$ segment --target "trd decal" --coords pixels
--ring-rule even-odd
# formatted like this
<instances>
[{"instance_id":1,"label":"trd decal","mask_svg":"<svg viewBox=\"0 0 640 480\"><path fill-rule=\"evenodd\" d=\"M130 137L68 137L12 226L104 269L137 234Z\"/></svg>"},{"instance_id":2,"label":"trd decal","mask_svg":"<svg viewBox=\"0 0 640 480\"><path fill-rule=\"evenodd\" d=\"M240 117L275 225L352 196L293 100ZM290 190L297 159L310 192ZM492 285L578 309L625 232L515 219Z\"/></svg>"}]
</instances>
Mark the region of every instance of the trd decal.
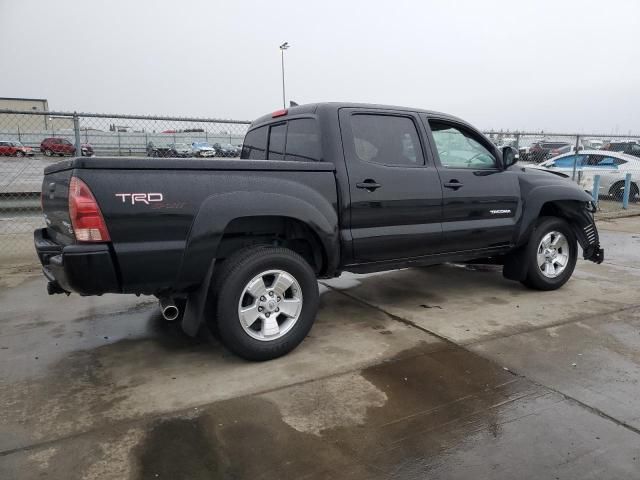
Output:
<instances>
[{"instance_id":1,"label":"trd decal","mask_svg":"<svg viewBox=\"0 0 640 480\"><path fill-rule=\"evenodd\" d=\"M123 203L129 203L134 206L137 203L143 203L148 205L153 202L163 202L163 193L116 193L115 196L121 198Z\"/></svg>"}]
</instances>

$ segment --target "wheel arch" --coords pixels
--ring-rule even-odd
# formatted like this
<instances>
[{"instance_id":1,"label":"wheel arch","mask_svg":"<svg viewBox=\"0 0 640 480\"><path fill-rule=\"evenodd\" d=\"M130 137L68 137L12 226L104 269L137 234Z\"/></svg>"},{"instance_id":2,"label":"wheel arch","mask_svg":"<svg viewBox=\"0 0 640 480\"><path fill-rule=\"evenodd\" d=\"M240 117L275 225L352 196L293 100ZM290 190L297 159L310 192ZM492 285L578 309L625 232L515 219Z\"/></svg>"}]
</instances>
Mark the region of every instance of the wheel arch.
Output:
<instances>
[{"instance_id":1,"label":"wheel arch","mask_svg":"<svg viewBox=\"0 0 640 480\"><path fill-rule=\"evenodd\" d=\"M254 244L286 244L296 240L309 246L320 275L329 274L337 268L339 260L338 218L334 206L318 192L301 184L290 186L295 191L289 193L250 191L236 191L211 195L201 205L191 225L176 286L181 289L200 284L205 277L208 268L218 259L228 255L239 248Z\"/></svg>"},{"instance_id":2,"label":"wheel arch","mask_svg":"<svg viewBox=\"0 0 640 480\"><path fill-rule=\"evenodd\" d=\"M588 212L587 208L592 199L588 193L577 188L573 185L552 185L550 186L543 186L532 189L526 196L524 204L523 213L515 242L516 246L521 246L527 243L537 220L542 216L555 216L566 219L570 224L575 223L576 217L581 216L584 212Z\"/></svg>"}]
</instances>

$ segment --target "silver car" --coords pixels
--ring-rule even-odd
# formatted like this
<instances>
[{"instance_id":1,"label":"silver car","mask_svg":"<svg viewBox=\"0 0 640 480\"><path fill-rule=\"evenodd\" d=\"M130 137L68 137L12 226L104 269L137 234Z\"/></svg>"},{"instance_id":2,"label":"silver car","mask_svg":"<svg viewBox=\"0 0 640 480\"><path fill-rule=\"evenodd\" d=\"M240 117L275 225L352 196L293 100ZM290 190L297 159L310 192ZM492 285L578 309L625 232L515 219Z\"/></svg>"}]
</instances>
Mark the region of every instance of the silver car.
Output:
<instances>
[{"instance_id":1,"label":"silver car","mask_svg":"<svg viewBox=\"0 0 640 480\"><path fill-rule=\"evenodd\" d=\"M205 142L194 142L191 144L193 155L197 157L214 157L216 154L216 150L209 143Z\"/></svg>"}]
</instances>

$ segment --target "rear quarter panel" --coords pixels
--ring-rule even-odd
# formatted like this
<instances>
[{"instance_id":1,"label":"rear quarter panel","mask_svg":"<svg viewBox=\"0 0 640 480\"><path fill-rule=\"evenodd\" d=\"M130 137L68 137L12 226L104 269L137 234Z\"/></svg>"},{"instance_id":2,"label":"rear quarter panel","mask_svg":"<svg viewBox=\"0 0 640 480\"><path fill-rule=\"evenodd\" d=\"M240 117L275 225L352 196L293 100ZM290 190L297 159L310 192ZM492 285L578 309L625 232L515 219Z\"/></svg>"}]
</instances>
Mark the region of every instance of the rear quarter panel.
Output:
<instances>
[{"instance_id":1,"label":"rear quarter panel","mask_svg":"<svg viewBox=\"0 0 640 480\"><path fill-rule=\"evenodd\" d=\"M270 213L284 215L303 204L312 205L326 220L324 229L337 230L335 174L328 171L263 171L177 170L122 169L102 170L80 169L75 173L88 184L101 207L113 243L124 292L154 293L163 289L181 290L196 286L204 277L211 262L215 257L216 248L227 223L238 216L250 216ZM282 195L286 197L265 211L264 195ZM147 201L135 201L130 194L162 194L147 197Z\"/></svg>"}]
</instances>

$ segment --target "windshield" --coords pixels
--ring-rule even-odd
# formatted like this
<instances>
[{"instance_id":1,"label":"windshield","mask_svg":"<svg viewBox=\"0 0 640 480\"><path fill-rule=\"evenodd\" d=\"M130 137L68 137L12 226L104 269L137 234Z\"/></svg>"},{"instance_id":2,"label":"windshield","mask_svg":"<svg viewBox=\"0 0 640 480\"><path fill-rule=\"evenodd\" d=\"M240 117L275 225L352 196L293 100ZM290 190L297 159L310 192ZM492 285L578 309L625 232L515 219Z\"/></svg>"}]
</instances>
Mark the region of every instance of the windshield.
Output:
<instances>
[{"instance_id":1,"label":"windshield","mask_svg":"<svg viewBox=\"0 0 640 480\"><path fill-rule=\"evenodd\" d=\"M223 148L229 149L233 149L236 148L232 145L228 143L226 144L221 144L222 149Z\"/></svg>"},{"instance_id":2,"label":"windshield","mask_svg":"<svg viewBox=\"0 0 640 480\"><path fill-rule=\"evenodd\" d=\"M194 147L201 148L211 148L209 144L205 142L194 142L193 145Z\"/></svg>"},{"instance_id":3,"label":"windshield","mask_svg":"<svg viewBox=\"0 0 640 480\"><path fill-rule=\"evenodd\" d=\"M182 143L178 143L174 145L174 148L186 149L188 148L186 144Z\"/></svg>"}]
</instances>

